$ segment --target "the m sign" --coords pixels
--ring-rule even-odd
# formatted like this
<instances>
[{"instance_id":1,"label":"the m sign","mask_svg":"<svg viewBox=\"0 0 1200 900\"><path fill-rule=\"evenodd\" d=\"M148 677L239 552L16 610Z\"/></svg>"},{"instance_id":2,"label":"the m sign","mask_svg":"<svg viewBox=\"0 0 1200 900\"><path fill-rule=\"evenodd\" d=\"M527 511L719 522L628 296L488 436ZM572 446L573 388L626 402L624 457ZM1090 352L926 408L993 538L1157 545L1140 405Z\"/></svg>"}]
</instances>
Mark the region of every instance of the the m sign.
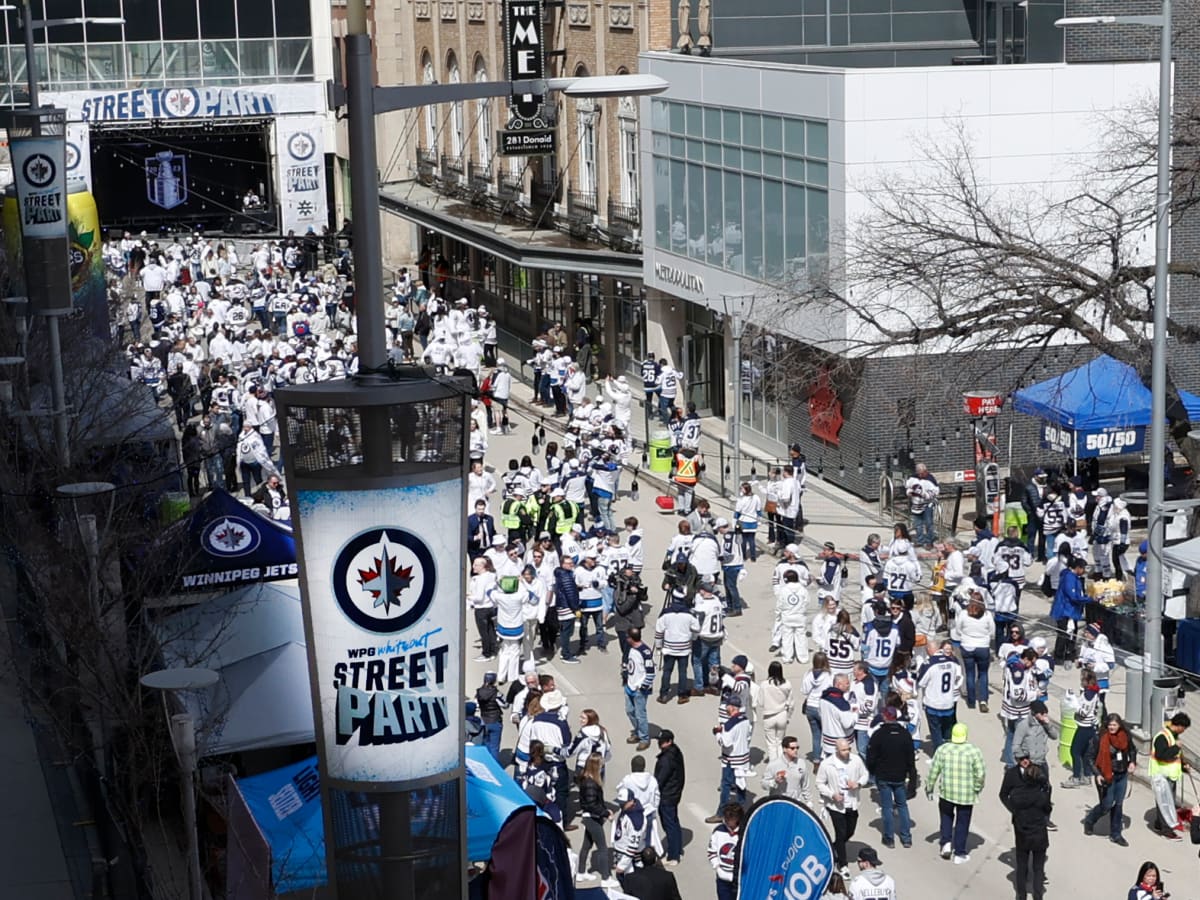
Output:
<instances>
[{"instance_id":1,"label":"the m sign","mask_svg":"<svg viewBox=\"0 0 1200 900\"><path fill-rule=\"evenodd\" d=\"M543 0L506 0L504 7L505 30L507 45L507 76L509 81L542 79L544 75ZM511 97L510 106L513 118L532 123L535 119L539 119L544 98L540 95L524 94L515 94Z\"/></svg>"}]
</instances>

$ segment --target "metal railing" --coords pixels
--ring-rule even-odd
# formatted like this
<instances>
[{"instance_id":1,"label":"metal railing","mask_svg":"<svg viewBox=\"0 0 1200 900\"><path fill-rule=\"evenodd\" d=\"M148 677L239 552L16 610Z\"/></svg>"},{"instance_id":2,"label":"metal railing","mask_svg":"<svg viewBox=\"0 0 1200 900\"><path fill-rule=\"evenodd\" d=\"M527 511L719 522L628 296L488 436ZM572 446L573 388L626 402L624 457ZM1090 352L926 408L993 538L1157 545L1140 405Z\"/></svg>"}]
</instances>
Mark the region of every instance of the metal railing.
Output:
<instances>
[{"instance_id":1,"label":"metal railing","mask_svg":"<svg viewBox=\"0 0 1200 900\"><path fill-rule=\"evenodd\" d=\"M478 205L484 203L492 186L493 176L491 168L469 160L468 167L468 183L472 202Z\"/></svg>"},{"instance_id":2,"label":"metal railing","mask_svg":"<svg viewBox=\"0 0 1200 900\"><path fill-rule=\"evenodd\" d=\"M438 156L435 150L417 148L416 160L418 180L424 185L432 185L438 165Z\"/></svg>"}]
</instances>

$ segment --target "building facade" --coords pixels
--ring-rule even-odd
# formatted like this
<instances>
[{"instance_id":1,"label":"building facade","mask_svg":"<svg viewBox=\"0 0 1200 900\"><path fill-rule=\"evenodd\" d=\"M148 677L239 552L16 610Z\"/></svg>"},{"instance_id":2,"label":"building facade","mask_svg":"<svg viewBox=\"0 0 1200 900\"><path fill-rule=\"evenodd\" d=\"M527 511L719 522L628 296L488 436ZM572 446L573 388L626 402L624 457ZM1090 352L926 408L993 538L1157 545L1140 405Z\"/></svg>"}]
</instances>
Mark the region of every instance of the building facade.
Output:
<instances>
[{"instance_id":1,"label":"building facade","mask_svg":"<svg viewBox=\"0 0 1200 900\"><path fill-rule=\"evenodd\" d=\"M731 420L738 407L745 441L783 456L787 444L800 443L814 470L863 496L875 497L883 474L903 472L919 459L945 475L974 467L972 424L961 411L963 391L1001 390L1046 378L1092 355L1086 346L1055 347L1043 352L958 353L944 347L922 351L853 353L845 313L790 300L818 275L836 279L840 261L832 253L864 220L873 183L910 176L922 162L924 148L953 140L952 128L962 126L976 139L975 156L990 183L1007 190L1071 187L1067 164L1095 155L1103 121L1157 93L1156 32L1144 28L1141 45L1056 29L1054 18L1093 11L1070 4L923 4L920 13L819 0L779 12L713 0L710 55L652 52L642 54L640 70L662 76L672 85L664 95L643 101L643 162L644 272L651 333L685 373L689 399L710 415ZM1036 422L1004 412L997 423L1001 461L1007 462L1010 447L1037 448ZM1184 45L1176 63L1177 109L1194 79L1195 48ZM1175 252L1194 246L1194 226L1176 221ZM672 20L672 46L688 44Z\"/></svg>"},{"instance_id":2,"label":"building facade","mask_svg":"<svg viewBox=\"0 0 1200 900\"><path fill-rule=\"evenodd\" d=\"M527 359L530 340L557 321L574 333L580 324L589 325L600 352L598 372L632 371L646 348L646 312L642 284L641 123L639 105L629 98L591 99L551 95L549 112L557 133L557 152L544 156L502 156L497 135L509 118L506 100L485 100L435 106L392 114L380 125L381 202L396 221L385 225L390 247L401 244L396 231L415 228L415 252L422 277L452 297L467 296L496 315L504 348ZM380 32L380 78L395 76L412 84L505 80L505 41L500 0L408 0L397 7L395 49ZM610 75L636 72L639 51L646 49L652 5L641 0L601 3L567 0L562 5L545 7L544 28L547 71L550 78Z\"/></svg>"},{"instance_id":3,"label":"building facade","mask_svg":"<svg viewBox=\"0 0 1200 900\"><path fill-rule=\"evenodd\" d=\"M115 22L53 25L35 29L35 49L42 102L65 108L68 116L68 166L71 175L84 179L95 195L103 227L153 231L189 226L214 231L322 232L337 205L334 118L327 112L324 83L334 75L329 4L321 0L55 0L34 0L31 11L36 20L104 18ZM4 47L0 52L0 96L4 103L23 102L28 91L22 33L15 10L3 13Z\"/></svg>"}]
</instances>

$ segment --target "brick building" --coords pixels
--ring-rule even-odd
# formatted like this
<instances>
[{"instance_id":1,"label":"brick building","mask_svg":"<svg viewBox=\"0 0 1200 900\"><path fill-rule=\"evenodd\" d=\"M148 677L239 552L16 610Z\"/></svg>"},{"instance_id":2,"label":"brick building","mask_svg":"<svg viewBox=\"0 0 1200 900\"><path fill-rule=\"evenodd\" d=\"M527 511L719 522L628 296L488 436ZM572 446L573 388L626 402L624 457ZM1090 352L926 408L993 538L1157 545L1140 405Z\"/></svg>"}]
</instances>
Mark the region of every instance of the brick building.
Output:
<instances>
[{"instance_id":1,"label":"brick building","mask_svg":"<svg viewBox=\"0 0 1200 900\"><path fill-rule=\"evenodd\" d=\"M557 320L573 331L578 323L589 322L604 352L597 362L601 371L629 371L644 351L646 337L641 264L640 140L641 120L638 102L627 98L596 100L550 96L551 114L557 125L557 153L540 157L507 157L499 154L497 132L506 125L508 110L504 100L444 104L387 116L380 127L381 198L392 259L406 230L414 235L413 256L420 258L423 275L444 285L447 294L487 306L497 318L504 348L527 358L529 340ZM377 9L381 83L442 83L504 80L504 37L500 0L406 0L387 13L396 17L385 26ZM650 23L665 0L570 1L544 9L546 61L549 77L612 75L636 71L639 52L649 49ZM669 41L668 25L661 25L658 40Z\"/></svg>"}]
</instances>

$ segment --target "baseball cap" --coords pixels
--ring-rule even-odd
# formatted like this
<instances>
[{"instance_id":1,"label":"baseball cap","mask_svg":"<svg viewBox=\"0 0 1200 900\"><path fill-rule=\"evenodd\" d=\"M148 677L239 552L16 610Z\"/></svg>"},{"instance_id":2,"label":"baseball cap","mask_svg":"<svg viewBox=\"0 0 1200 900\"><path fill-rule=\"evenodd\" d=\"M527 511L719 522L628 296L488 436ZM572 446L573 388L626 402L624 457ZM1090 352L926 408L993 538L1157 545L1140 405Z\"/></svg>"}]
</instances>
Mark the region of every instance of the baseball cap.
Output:
<instances>
[{"instance_id":1,"label":"baseball cap","mask_svg":"<svg viewBox=\"0 0 1200 900\"><path fill-rule=\"evenodd\" d=\"M887 722L893 722L897 721L898 715L897 710L893 707L887 706L883 708L881 715L884 721Z\"/></svg>"},{"instance_id":2,"label":"baseball cap","mask_svg":"<svg viewBox=\"0 0 1200 900\"><path fill-rule=\"evenodd\" d=\"M633 799L632 791L627 787L620 787L616 794L616 800L622 804Z\"/></svg>"},{"instance_id":3,"label":"baseball cap","mask_svg":"<svg viewBox=\"0 0 1200 900\"><path fill-rule=\"evenodd\" d=\"M731 664L739 666L744 669L745 669L748 664L748 658L744 654L740 654L733 657Z\"/></svg>"},{"instance_id":4,"label":"baseball cap","mask_svg":"<svg viewBox=\"0 0 1200 900\"><path fill-rule=\"evenodd\" d=\"M1107 489L1100 487L1093 491L1093 497L1101 498L1109 496Z\"/></svg>"},{"instance_id":5,"label":"baseball cap","mask_svg":"<svg viewBox=\"0 0 1200 900\"><path fill-rule=\"evenodd\" d=\"M735 694L729 694L723 701L723 705L727 706L731 706L739 709L742 708L742 699Z\"/></svg>"},{"instance_id":6,"label":"baseball cap","mask_svg":"<svg viewBox=\"0 0 1200 900\"><path fill-rule=\"evenodd\" d=\"M675 738L674 732L669 729L662 729L659 733L656 740L660 745L668 741L674 742Z\"/></svg>"},{"instance_id":7,"label":"baseball cap","mask_svg":"<svg viewBox=\"0 0 1200 900\"><path fill-rule=\"evenodd\" d=\"M857 855L857 860L875 866L880 865L880 859L876 850L872 847L868 846L863 846L859 851Z\"/></svg>"},{"instance_id":8,"label":"baseball cap","mask_svg":"<svg viewBox=\"0 0 1200 900\"><path fill-rule=\"evenodd\" d=\"M1099 623L1092 622L1088 625L1086 631L1088 636L1094 639L1102 634L1102 629Z\"/></svg>"},{"instance_id":9,"label":"baseball cap","mask_svg":"<svg viewBox=\"0 0 1200 900\"><path fill-rule=\"evenodd\" d=\"M713 524L714 528L718 529L729 526L728 520L724 518L716 518Z\"/></svg>"},{"instance_id":10,"label":"baseball cap","mask_svg":"<svg viewBox=\"0 0 1200 900\"><path fill-rule=\"evenodd\" d=\"M785 552L791 553L797 556L801 555L800 554L801 550L800 546L794 543L789 543L785 548Z\"/></svg>"},{"instance_id":11,"label":"baseball cap","mask_svg":"<svg viewBox=\"0 0 1200 900\"><path fill-rule=\"evenodd\" d=\"M967 726L963 723L958 723L953 726L951 734L951 742L960 744L967 742L968 732Z\"/></svg>"},{"instance_id":12,"label":"baseball cap","mask_svg":"<svg viewBox=\"0 0 1200 900\"><path fill-rule=\"evenodd\" d=\"M491 544L494 546L501 546L507 543L506 537L501 535L497 534L492 537Z\"/></svg>"}]
</instances>

